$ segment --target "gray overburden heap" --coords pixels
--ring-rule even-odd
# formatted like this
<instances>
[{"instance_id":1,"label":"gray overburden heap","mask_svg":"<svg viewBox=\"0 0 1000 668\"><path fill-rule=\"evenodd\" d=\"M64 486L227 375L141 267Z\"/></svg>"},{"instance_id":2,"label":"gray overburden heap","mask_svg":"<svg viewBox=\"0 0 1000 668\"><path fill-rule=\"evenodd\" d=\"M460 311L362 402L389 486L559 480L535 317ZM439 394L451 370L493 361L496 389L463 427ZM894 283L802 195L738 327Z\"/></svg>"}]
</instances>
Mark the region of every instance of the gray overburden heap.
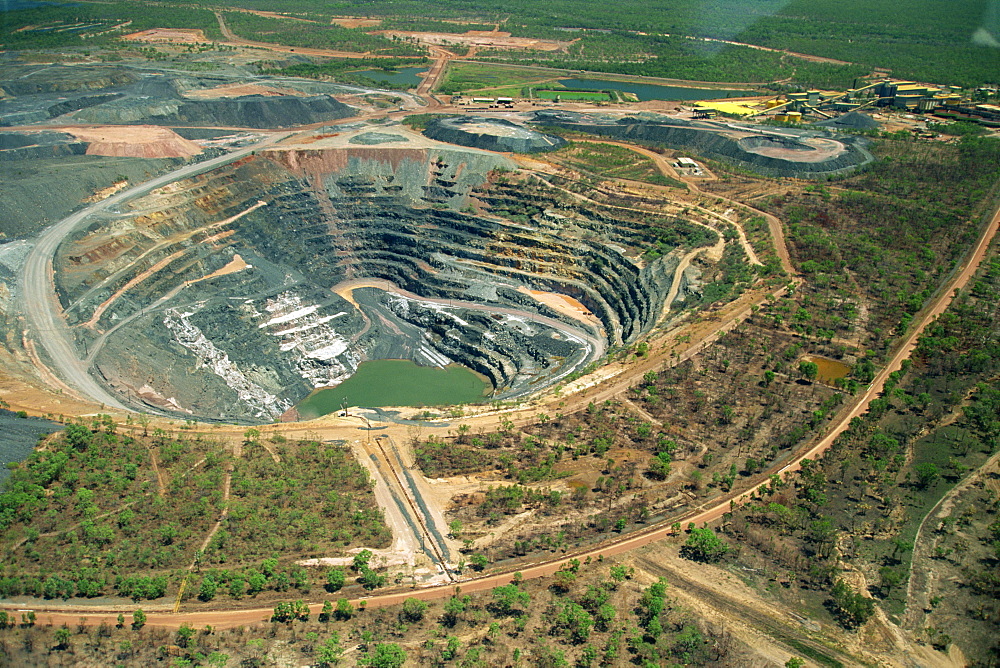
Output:
<instances>
[{"instance_id":1,"label":"gray overburden heap","mask_svg":"<svg viewBox=\"0 0 1000 668\"><path fill-rule=\"evenodd\" d=\"M95 123L139 123L157 125L167 125L177 123L189 123L193 125L268 128L295 126L348 117L354 114L353 109L329 96L306 97L253 95L243 97L200 100L161 99L141 100L125 98L77 112L76 118Z\"/></svg>"},{"instance_id":2,"label":"gray overburden heap","mask_svg":"<svg viewBox=\"0 0 1000 668\"><path fill-rule=\"evenodd\" d=\"M856 111L852 111L835 118L827 119L813 123L813 126L837 130L854 131L877 130L882 126L870 116L861 112Z\"/></svg>"},{"instance_id":3,"label":"gray overburden heap","mask_svg":"<svg viewBox=\"0 0 1000 668\"><path fill-rule=\"evenodd\" d=\"M0 162L9 162L58 157L73 155L83 155L86 151L87 143L77 140L70 135L58 132L46 132L24 133L5 132L0 134Z\"/></svg>"},{"instance_id":4,"label":"gray overburden heap","mask_svg":"<svg viewBox=\"0 0 1000 668\"><path fill-rule=\"evenodd\" d=\"M296 88L281 81L254 79L252 83L260 87L271 88L278 94L231 97L206 91L222 86L250 82L237 79L132 70L120 67L71 68L62 66L42 67L0 67L0 88L7 97L0 102L0 126L18 126L43 122L70 114L73 121L100 124L147 124L158 125L181 124L254 128L280 128L340 119L353 115L355 110L331 97L332 93L343 92L343 87L317 82Z\"/></svg>"},{"instance_id":5,"label":"gray overburden heap","mask_svg":"<svg viewBox=\"0 0 1000 668\"><path fill-rule=\"evenodd\" d=\"M476 116L466 117L447 117L433 120L428 124L424 134L439 141L493 151L502 152L528 153L552 151L566 145L566 140L556 136L544 134L506 120Z\"/></svg>"},{"instance_id":6,"label":"gray overburden heap","mask_svg":"<svg viewBox=\"0 0 1000 668\"><path fill-rule=\"evenodd\" d=\"M535 118L537 122L598 135L624 139L640 143L690 151L705 157L721 160L765 175L781 177L814 178L847 173L870 162L875 158L867 151L865 138L792 128L769 128L738 124L733 122L699 121L665 118L656 121L629 117L620 119L561 111L538 111Z\"/></svg>"}]
</instances>

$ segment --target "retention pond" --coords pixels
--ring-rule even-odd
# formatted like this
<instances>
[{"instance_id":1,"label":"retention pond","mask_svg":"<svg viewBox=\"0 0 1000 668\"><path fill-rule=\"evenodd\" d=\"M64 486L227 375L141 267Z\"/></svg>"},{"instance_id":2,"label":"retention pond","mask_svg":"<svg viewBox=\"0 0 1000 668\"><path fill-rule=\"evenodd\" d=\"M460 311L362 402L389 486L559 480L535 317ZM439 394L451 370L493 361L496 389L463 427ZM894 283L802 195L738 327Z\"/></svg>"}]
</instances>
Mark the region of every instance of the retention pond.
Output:
<instances>
[{"instance_id":1,"label":"retention pond","mask_svg":"<svg viewBox=\"0 0 1000 668\"><path fill-rule=\"evenodd\" d=\"M317 390L296 406L301 418L309 419L337 411L342 405L367 407L452 405L481 401L492 388L484 378L465 367L455 364L442 368L420 366L408 360L373 360L362 363L355 374L335 387Z\"/></svg>"},{"instance_id":2,"label":"retention pond","mask_svg":"<svg viewBox=\"0 0 1000 668\"><path fill-rule=\"evenodd\" d=\"M802 358L802 361L811 362L816 364L818 368L817 379L821 382L825 383L829 385L834 385L836 380L842 378L846 378L849 374L851 370L851 366L840 361L821 356L811 355Z\"/></svg>"},{"instance_id":3,"label":"retention pond","mask_svg":"<svg viewBox=\"0 0 1000 668\"><path fill-rule=\"evenodd\" d=\"M638 83L632 83L592 79L560 79L559 83L571 90L613 90L635 94L640 101L657 100L700 100L733 97L741 97L752 95L753 91L727 90L680 87Z\"/></svg>"},{"instance_id":4,"label":"retention pond","mask_svg":"<svg viewBox=\"0 0 1000 668\"><path fill-rule=\"evenodd\" d=\"M396 71L390 71L379 69L365 70L354 72L357 74L379 82L385 82L395 84L403 84L415 87L419 85L422 79L417 75L428 72L427 67L411 67L407 68L401 68Z\"/></svg>"}]
</instances>

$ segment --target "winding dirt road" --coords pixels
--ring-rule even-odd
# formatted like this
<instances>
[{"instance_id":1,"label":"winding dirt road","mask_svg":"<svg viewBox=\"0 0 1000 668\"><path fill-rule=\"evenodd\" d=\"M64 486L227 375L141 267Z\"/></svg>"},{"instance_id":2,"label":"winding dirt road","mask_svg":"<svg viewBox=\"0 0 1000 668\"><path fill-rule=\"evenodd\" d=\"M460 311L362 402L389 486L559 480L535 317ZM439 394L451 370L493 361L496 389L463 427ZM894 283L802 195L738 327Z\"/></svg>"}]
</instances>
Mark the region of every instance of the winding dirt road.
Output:
<instances>
[{"instance_id":1,"label":"winding dirt road","mask_svg":"<svg viewBox=\"0 0 1000 668\"><path fill-rule=\"evenodd\" d=\"M790 462L759 475L752 486L714 500L712 506L696 508L648 528L553 559L523 568L520 576L527 579L550 576L570 559L617 555L649 544L673 534L672 523L713 522L730 510L732 504L745 502L775 474L784 475L799 470L803 459L820 457L856 416L865 412L870 402L880 394L887 379L912 352L922 331L950 305L956 291L966 285L984 258L1000 222L1000 209L996 211L970 254L917 318L912 328L873 383L844 409L823 437L802 449ZM127 410L89 375L77 354L54 292L52 258L61 241L92 214L166 184L224 164L286 137L289 133L271 137L260 144L181 169L115 195L62 220L41 233L22 270L20 282L29 328L53 361L58 375L77 387L80 392L114 409ZM589 401L598 401L620 394L645 368L658 368L668 358L675 364L696 354L751 314L753 306L783 292L787 287L753 291L692 326L697 335L680 350L675 347L670 358L666 352L629 367L605 383L576 394L570 403L583 405ZM269 620L271 608L233 610L215 610L180 613L148 612L147 625L176 629L183 624L229 628ZM417 589L400 590L353 600L353 604L374 608L400 604L407 596L425 600L449 597L455 592L453 583ZM93 611L78 607L63 611L39 612L39 623L113 624L120 608L108 611ZM507 571L461 581L462 592L484 591L512 581L515 573ZM756 210L756 214L766 217L784 270L794 275L777 218ZM422 86L428 90L444 71L448 57L437 52L438 59ZM539 406L505 413L523 425L533 420ZM633 150L650 156L662 171L668 168L663 157L645 149L629 146ZM367 55L299 49L301 53L346 57L361 57ZM465 422L485 425L497 419L498 414L476 416ZM312 424L285 430L321 431L329 425ZM241 41L240 44L290 51L294 49ZM314 614L319 611L321 603L309 606ZM26 308L40 303L45 308Z\"/></svg>"},{"instance_id":2,"label":"winding dirt road","mask_svg":"<svg viewBox=\"0 0 1000 668\"><path fill-rule=\"evenodd\" d=\"M521 569L519 577L526 579L549 577L570 560L612 556L633 550L672 535L674 531L671 526L675 522L700 524L717 520L736 504L748 501L758 489L769 483L770 474L783 476L800 469L802 460L820 457L847 427L852 419L866 411L870 402L879 396L889 375L899 369L904 359L909 357L926 327L950 305L957 291L965 286L983 261L1000 223L1000 206L982 231L976 244L954 273L915 320L913 327L871 385L841 413L822 438L801 450L790 463L764 472L751 487L722 496L707 508L698 508L643 530ZM268 621L272 612L268 607L259 609L206 611L183 613L150 612L146 624L167 628L177 628L184 623L196 627L210 624L219 629ZM417 589L410 589L355 599L351 603L373 608L395 605L410 597L426 600L445 598L454 594L455 585L449 584ZM39 623L83 623L89 625L114 622L119 610L87 613L76 608L71 612L39 612ZM512 570L461 581L461 589L465 593L488 590L510 582L515 578ZM319 613L321 603L309 606L313 613ZM8 612L17 610L7 606Z\"/></svg>"},{"instance_id":3,"label":"winding dirt road","mask_svg":"<svg viewBox=\"0 0 1000 668\"><path fill-rule=\"evenodd\" d=\"M67 235L80 228L90 216L177 180L198 174L238 159L287 137L292 133L278 133L254 145L208 160L191 164L114 195L81 210L47 228L39 235L21 270L18 283L21 290L21 307L26 316L27 329L47 353L55 375L86 397L104 405L106 409L124 411L128 410L118 399L105 389L88 373L86 363L80 360L74 345L74 336L63 317L61 305L55 291L53 261L56 250Z\"/></svg>"}]
</instances>

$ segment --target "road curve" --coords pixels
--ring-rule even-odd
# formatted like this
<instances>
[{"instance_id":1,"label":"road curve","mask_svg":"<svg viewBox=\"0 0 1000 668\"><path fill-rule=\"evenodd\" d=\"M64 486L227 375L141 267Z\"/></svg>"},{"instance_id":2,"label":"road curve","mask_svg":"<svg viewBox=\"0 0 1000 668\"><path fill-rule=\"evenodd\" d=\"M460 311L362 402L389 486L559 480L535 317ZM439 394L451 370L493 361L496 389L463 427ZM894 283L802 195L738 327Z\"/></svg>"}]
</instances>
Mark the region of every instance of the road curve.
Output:
<instances>
[{"instance_id":1,"label":"road curve","mask_svg":"<svg viewBox=\"0 0 1000 668\"><path fill-rule=\"evenodd\" d=\"M917 318L906 338L901 341L887 364L877 375L872 384L843 411L818 441L800 451L789 463L774 467L760 476L758 482L749 488L722 496L710 508L699 508L636 532L523 568L519 573L521 578L527 579L551 576L571 559L595 558L620 554L649 544L674 534L672 523L702 523L716 520L731 510L732 506L750 500L759 488L769 484L770 475L784 475L799 470L804 459L813 459L825 453L853 419L866 411L871 401L879 396L889 375L900 368L903 360L909 357L926 327L948 307L959 290L965 286L983 261L1000 223L1000 207L997 207L972 250ZM176 629L185 623L194 626L210 624L218 629L269 621L271 608L207 611L182 613L148 612L147 625ZM392 592L352 600L353 605L374 608L395 605L410 597L426 600L445 598L456 592L454 584ZM119 610L87 612L83 606L76 606L70 611L39 612L39 623L80 623L91 625L114 622ZM515 572L509 570L460 582L462 592L482 591L512 582ZM43 267L51 267L51 255L58 243L86 214L97 209L92 207L52 227L44 236L51 234L55 241L42 260ZM189 174L178 175L178 171L145 185L150 189ZM139 193L141 186L102 202L103 207ZM310 611L317 614L322 604L310 604ZM52 298L51 289L39 291L44 298ZM46 286L51 287L51 276L42 275ZM6 607L7 612L15 612L23 606ZM50 230L65 225L61 235ZM208 168L214 166L203 162L200 167ZM79 364L74 352L72 360ZM234 159L236 154L224 157Z\"/></svg>"},{"instance_id":2,"label":"road curve","mask_svg":"<svg viewBox=\"0 0 1000 668\"><path fill-rule=\"evenodd\" d=\"M21 270L19 278L22 311L25 315L27 330L47 352L54 374L77 390L82 397L103 405L105 409L124 411L130 410L87 372L88 364L80 359L74 343L74 337L63 316L61 305L55 291L53 261L57 249L66 236L83 225L89 216L170 183L214 168L238 159L287 137L292 133L279 133L251 146L208 160L191 164L114 195L100 202L90 205L47 228L39 235Z\"/></svg>"},{"instance_id":3,"label":"road curve","mask_svg":"<svg viewBox=\"0 0 1000 668\"><path fill-rule=\"evenodd\" d=\"M748 489L725 495L708 509L698 509L647 528L598 545L565 554L557 558L523 568L519 577L527 579L551 576L572 558L582 559L612 556L644 546L673 534L672 522L697 523L714 521L730 510L733 504L749 500L757 489L767 484L771 474L783 475L800 469L802 459L817 457L824 453L848 426L851 419L863 413L882 390L889 374L897 370L917 345L918 338L929 324L948 307L958 290L967 284L983 260L1000 223L1000 206L984 228L973 250L918 318L915 325L874 381L831 426L823 438L802 451L789 463L765 472L758 483ZM219 629L269 621L271 608L240 610L206 611L182 613L148 612L147 625L176 629L183 624L194 626L209 624ZM448 584L425 588L391 592L352 600L353 605L375 608L400 604L409 597L427 600L445 598L456 592L456 585ZM38 622L45 624L81 623L93 625L114 623L119 610L87 613L85 608L78 606L71 611L39 612ZM512 582L515 573L510 570L460 582L461 591L466 593L486 590ZM322 608L320 603L310 605L311 612L315 614ZM8 607L7 612L15 612L23 606Z\"/></svg>"}]
</instances>

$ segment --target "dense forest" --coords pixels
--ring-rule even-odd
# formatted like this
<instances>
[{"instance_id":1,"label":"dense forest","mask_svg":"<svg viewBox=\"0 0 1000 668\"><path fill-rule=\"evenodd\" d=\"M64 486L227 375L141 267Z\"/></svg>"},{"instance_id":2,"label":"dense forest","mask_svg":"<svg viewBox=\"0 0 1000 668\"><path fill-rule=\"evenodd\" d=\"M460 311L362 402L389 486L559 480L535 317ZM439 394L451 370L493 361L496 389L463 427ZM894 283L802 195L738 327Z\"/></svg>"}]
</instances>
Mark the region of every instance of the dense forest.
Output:
<instances>
[{"instance_id":1,"label":"dense forest","mask_svg":"<svg viewBox=\"0 0 1000 668\"><path fill-rule=\"evenodd\" d=\"M612 13L604 3L581 0L556 0L542 4L528 0L508 0L495 3L487 10L471 0L444 0L431 6L410 0L380 6L360 1L323 4L310 0L284 0L279 6L260 0L234 0L233 5L271 11L280 10L320 15L383 16L412 29L423 29L425 20L446 19L469 21L474 26L454 25L455 33L502 21L502 28L516 35L565 40L579 38L582 49L600 49L600 42L608 31L633 35L631 41L623 39L615 60L646 61L650 55L644 44L648 37L684 36L731 40L843 60L869 70L873 67L888 68L898 77L969 86L996 83L1000 72L1000 49L988 45L991 29L995 41L997 26L980 0L962 0L946 3L924 0L877 5L861 0L834 1L738 0L732 3L721 0L694 3L681 0L627 0L616 4ZM446 26L433 22L425 27L440 30ZM573 69L586 69L580 66L565 65Z\"/></svg>"},{"instance_id":2,"label":"dense forest","mask_svg":"<svg viewBox=\"0 0 1000 668\"><path fill-rule=\"evenodd\" d=\"M3 47L8 50L58 48L71 46L94 47L105 45L117 40L124 32L134 32L155 28L201 29L208 40L220 40L222 36L215 16L211 11L195 8L179 11L175 7L124 2L104 3L75 3L71 5L45 5L33 8L4 12L0 32Z\"/></svg>"},{"instance_id":3,"label":"dense forest","mask_svg":"<svg viewBox=\"0 0 1000 668\"><path fill-rule=\"evenodd\" d=\"M286 445L283 439L260 441L257 430L249 429L242 444L235 451L211 440L144 427L120 430L108 416L99 416L91 421L72 423L14 469L5 491L0 496L0 527L6 562L0 574L0 596L33 596L48 599L115 595L136 600L155 599L180 592L181 582L189 579L187 594L209 600L224 592L235 599L265 591L280 593L292 587L308 594L313 579L306 570L290 564L297 557L336 553L352 545L385 546L391 537L372 495L372 484L349 450L307 441ZM193 564L198 567L192 580L184 574Z\"/></svg>"},{"instance_id":4,"label":"dense forest","mask_svg":"<svg viewBox=\"0 0 1000 668\"><path fill-rule=\"evenodd\" d=\"M878 66L898 77L970 87L997 82L1000 70L1000 49L989 46L991 26L980 1L968 0L943 4L929 0L907 0L906 7L873 7L861 0L786 3L782 0L694 3L666 0L650 3L633 0L617 4L612 14L600 3L577 0L558 0L544 5L518 0L502 2L485 12L478 3L450 0L433 4L401 2L389 5L343 2L332 5L306 0L262 3L257 0L235 0L231 6L298 13L298 18L281 19L240 12L225 12L226 23L242 38L290 45L408 56L423 55L421 48L369 33L370 29L331 26L331 15L375 16L387 19L380 28L461 32L498 26L514 35L574 42L569 52L495 53L493 57L572 69L714 81L751 82L787 80L808 87L844 87ZM8 11L0 37L7 48L50 48L105 44L119 35L110 28L127 21L129 31L158 27L202 29L210 41L222 38L213 13L199 8L181 11L167 5L86 2ZM820 63L725 43L721 39L837 59L847 64ZM79 24L94 23L94 27L82 29Z\"/></svg>"}]
</instances>

